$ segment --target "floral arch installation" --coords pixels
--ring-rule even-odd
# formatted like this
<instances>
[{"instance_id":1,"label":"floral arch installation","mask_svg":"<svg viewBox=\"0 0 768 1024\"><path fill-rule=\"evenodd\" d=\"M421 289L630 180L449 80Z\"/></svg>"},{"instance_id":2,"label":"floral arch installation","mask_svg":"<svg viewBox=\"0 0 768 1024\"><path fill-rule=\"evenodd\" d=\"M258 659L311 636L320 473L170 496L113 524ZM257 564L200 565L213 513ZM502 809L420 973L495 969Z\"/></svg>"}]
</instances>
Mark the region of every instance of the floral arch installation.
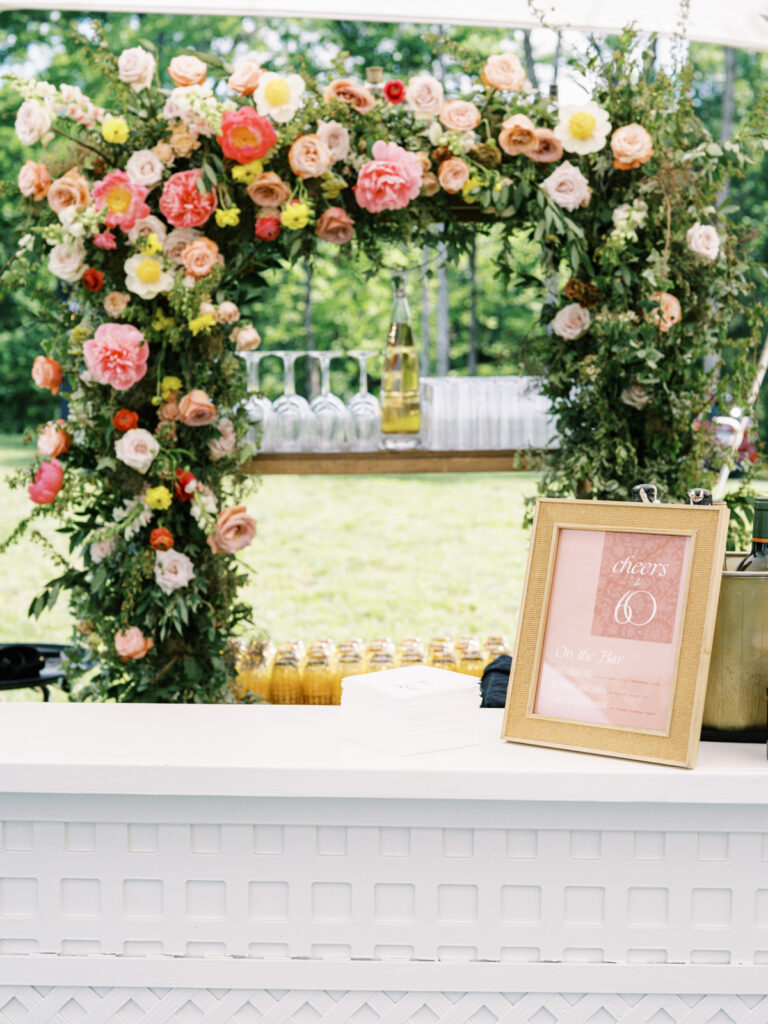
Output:
<instances>
[{"instance_id":1,"label":"floral arch installation","mask_svg":"<svg viewBox=\"0 0 768 1024\"><path fill-rule=\"evenodd\" d=\"M242 352L259 346L258 280L268 267L310 257L320 247L378 262L385 247L433 242L435 223L454 256L467 249L475 234L500 226L499 270L514 288L518 279L511 239L520 232L539 244L545 332L531 343L558 420L561 447L551 455L541 489L552 495L623 499L638 480L653 479L666 499L680 499L689 486L707 484L706 464L722 461L705 416L726 392L733 402L744 398L762 310L755 304L745 240L716 209L717 190L762 150L762 111L740 137L719 145L697 119L690 97L690 67L668 76L654 68L628 31L606 65L595 51L583 68L595 85L589 102L565 108L532 93L517 55L489 54L481 67L462 67L471 84L462 96L447 96L443 84L425 71L372 88L338 73L321 87L297 74L277 74L248 59L233 67L215 55L183 53L161 68L148 44L112 54L103 42L89 46L109 88L109 109L98 106L75 86L14 79L20 99L15 132L30 152L17 177L29 223L5 279L21 286L34 262L43 262L67 294L30 369L37 386L66 394L69 415L40 427L34 464L16 482L29 490L32 512L15 535L41 514L54 515L69 536L72 557L31 606L37 615L66 590L78 624L79 644L100 666L79 697L143 701L213 701L227 692L227 641L250 612L236 597L243 575L237 555L254 537L255 525L241 501L249 459ZM729 325L737 312L749 322L747 337L730 342ZM705 359L714 351L729 365L727 376Z\"/></svg>"}]
</instances>

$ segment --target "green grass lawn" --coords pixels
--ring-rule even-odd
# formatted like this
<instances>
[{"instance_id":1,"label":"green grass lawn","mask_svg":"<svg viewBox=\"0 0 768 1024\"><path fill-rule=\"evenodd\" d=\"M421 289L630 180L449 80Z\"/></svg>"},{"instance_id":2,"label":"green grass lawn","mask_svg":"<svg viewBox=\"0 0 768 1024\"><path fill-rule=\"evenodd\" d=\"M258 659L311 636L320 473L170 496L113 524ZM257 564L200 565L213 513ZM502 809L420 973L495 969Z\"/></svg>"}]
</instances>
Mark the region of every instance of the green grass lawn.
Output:
<instances>
[{"instance_id":1,"label":"green grass lawn","mask_svg":"<svg viewBox=\"0 0 768 1024\"><path fill-rule=\"evenodd\" d=\"M252 577L243 595L253 609L254 628L265 629L275 641L296 637L309 641L316 637L377 636L486 634L514 633L529 539L522 526L524 496L536 493L536 473L402 476L398 477L270 476L257 481L247 504L259 525L257 539L242 555ZM31 599L56 569L40 545L25 539L0 558L0 641L67 641L71 624L65 601L38 621L25 614ZM5 473L27 462L28 452L16 437L0 436L0 537L5 537L30 506L26 492L9 489ZM43 532L57 540L52 520Z\"/></svg>"}]
</instances>

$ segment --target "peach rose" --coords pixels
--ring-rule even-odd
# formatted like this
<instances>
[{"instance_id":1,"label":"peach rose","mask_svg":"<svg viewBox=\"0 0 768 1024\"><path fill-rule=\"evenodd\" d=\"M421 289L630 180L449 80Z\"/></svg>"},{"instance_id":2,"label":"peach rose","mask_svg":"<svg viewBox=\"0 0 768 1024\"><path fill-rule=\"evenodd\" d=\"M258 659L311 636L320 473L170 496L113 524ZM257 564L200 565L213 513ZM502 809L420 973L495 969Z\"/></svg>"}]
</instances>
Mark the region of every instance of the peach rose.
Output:
<instances>
[{"instance_id":1,"label":"peach rose","mask_svg":"<svg viewBox=\"0 0 768 1024\"><path fill-rule=\"evenodd\" d=\"M442 85L431 74L423 73L410 79L405 94L405 102L416 118L420 120L430 120L439 114L443 105L444 94Z\"/></svg>"},{"instance_id":2,"label":"peach rose","mask_svg":"<svg viewBox=\"0 0 768 1024\"><path fill-rule=\"evenodd\" d=\"M178 392L173 392L158 408L157 416L161 423L173 423L179 420L179 406L177 400Z\"/></svg>"},{"instance_id":3,"label":"peach rose","mask_svg":"<svg viewBox=\"0 0 768 1024\"><path fill-rule=\"evenodd\" d=\"M247 188L247 194L256 205L263 207L279 207L289 199L291 194L291 187L274 172L264 172L256 177Z\"/></svg>"},{"instance_id":4,"label":"peach rose","mask_svg":"<svg viewBox=\"0 0 768 1024\"><path fill-rule=\"evenodd\" d=\"M168 67L169 75L176 86L184 87L202 84L205 80L208 72L207 65L197 57L184 55L172 58Z\"/></svg>"},{"instance_id":5,"label":"peach rose","mask_svg":"<svg viewBox=\"0 0 768 1024\"><path fill-rule=\"evenodd\" d=\"M457 157L452 157L442 162L439 167L438 172L438 181L443 190L450 194L455 194L460 191L468 179L471 171L465 161Z\"/></svg>"},{"instance_id":6,"label":"peach rose","mask_svg":"<svg viewBox=\"0 0 768 1024\"><path fill-rule=\"evenodd\" d=\"M208 544L214 553L232 554L250 544L256 533L256 521L247 514L246 507L241 505L223 509L220 513L217 520L215 535L208 538Z\"/></svg>"},{"instance_id":7,"label":"peach rose","mask_svg":"<svg viewBox=\"0 0 768 1024\"><path fill-rule=\"evenodd\" d=\"M646 318L653 323L664 333L668 332L676 323L680 322L682 318L680 302L673 294L665 292L656 292L650 295L651 300L658 303L658 306L646 314Z\"/></svg>"},{"instance_id":8,"label":"peach rose","mask_svg":"<svg viewBox=\"0 0 768 1024\"><path fill-rule=\"evenodd\" d=\"M218 306L215 311L216 320L220 323L229 324L236 323L240 317L240 311L237 305L230 301L223 301Z\"/></svg>"},{"instance_id":9,"label":"peach rose","mask_svg":"<svg viewBox=\"0 0 768 1024\"><path fill-rule=\"evenodd\" d=\"M333 162L333 158L329 148L317 134L307 134L296 139L289 149L288 158L292 171L301 179L321 177L329 168Z\"/></svg>"},{"instance_id":10,"label":"peach rose","mask_svg":"<svg viewBox=\"0 0 768 1024\"><path fill-rule=\"evenodd\" d=\"M62 366L54 359L44 356L38 356L34 359L31 373L33 381L38 387L50 390L54 397L58 394L63 378Z\"/></svg>"},{"instance_id":11,"label":"peach rose","mask_svg":"<svg viewBox=\"0 0 768 1024\"><path fill-rule=\"evenodd\" d=\"M219 261L220 255L217 243L203 236L188 244L181 253L181 258L187 273L198 280L208 275Z\"/></svg>"},{"instance_id":12,"label":"peach rose","mask_svg":"<svg viewBox=\"0 0 768 1024\"><path fill-rule=\"evenodd\" d=\"M525 84L526 76L522 63L516 55L508 53L493 55L488 58L481 74L481 79L486 86L504 91L516 92L521 90Z\"/></svg>"},{"instance_id":13,"label":"peach rose","mask_svg":"<svg viewBox=\"0 0 768 1024\"><path fill-rule=\"evenodd\" d=\"M436 194L440 191L440 184L436 175L431 171L427 171L423 173L421 193L426 197L430 197Z\"/></svg>"},{"instance_id":14,"label":"peach rose","mask_svg":"<svg viewBox=\"0 0 768 1024\"><path fill-rule=\"evenodd\" d=\"M183 263L182 256L183 251L189 244L202 236L201 232L194 228L177 228L168 233L163 243L163 252L173 263L181 265Z\"/></svg>"},{"instance_id":15,"label":"peach rose","mask_svg":"<svg viewBox=\"0 0 768 1024\"><path fill-rule=\"evenodd\" d=\"M143 658L154 645L153 639L145 637L139 627L133 626L125 630L119 630L115 633L114 640L115 650L123 661L137 660Z\"/></svg>"},{"instance_id":16,"label":"peach rose","mask_svg":"<svg viewBox=\"0 0 768 1024\"><path fill-rule=\"evenodd\" d=\"M67 208L82 209L89 205L91 198L88 183L74 166L62 176L51 184L47 196L48 202L53 212L60 217L62 212Z\"/></svg>"},{"instance_id":17,"label":"peach rose","mask_svg":"<svg viewBox=\"0 0 768 1024\"><path fill-rule=\"evenodd\" d=\"M551 200L559 206L571 212L580 207L589 205L592 191L586 179L579 169L566 160L542 182L541 186Z\"/></svg>"},{"instance_id":18,"label":"peach rose","mask_svg":"<svg viewBox=\"0 0 768 1024\"><path fill-rule=\"evenodd\" d=\"M552 331L564 340L575 340L581 337L589 329L591 318L589 310L576 301L560 309L552 322Z\"/></svg>"},{"instance_id":19,"label":"peach rose","mask_svg":"<svg viewBox=\"0 0 768 1024\"><path fill-rule=\"evenodd\" d=\"M252 95L264 70L258 62L254 60L248 60L237 65L234 70L227 83L230 89L243 96L247 96Z\"/></svg>"},{"instance_id":20,"label":"peach rose","mask_svg":"<svg viewBox=\"0 0 768 1024\"><path fill-rule=\"evenodd\" d=\"M233 422L229 418L223 417L217 421L216 426L219 431L219 436L209 441L208 446L210 458L215 461L231 455L235 448L236 442L236 435Z\"/></svg>"},{"instance_id":21,"label":"peach rose","mask_svg":"<svg viewBox=\"0 0 768 1024\"><path fill-rule=\"evenodd\" d=\"M110 317L119 317L124 311L130 303L130 295L126 292L117 292L115 291L110 293L104 298L103 305L106 312Z\"/></svg>"},{"instance_id":22,"label":"peach rose","mask_svg":"<svg viewBox=\"0 0 768 1024\"><path fill-rule=\"evenodd\" d=\"M179 403L179 419L185 426L206 426L218 416L216 407L207 394L199 389L194 389L183 396Z\"/></svg>"},{"instance_id":23,"label":"peach rose","mask_svg":"<svg viewBox=\"0 0 768 1024\"><path fill-rule=\"evenodd\" d=\"M614 158L613 164L615 169L626 170L634 169L650 160L654 153L651 135L641 125L633 123L616 129L611 138L611 148Z\"/></svg>"},{"instance_id":24,"label":"peach rose","mask_svg":"<svg viewBox=\"0 0 768 1024\"><path fill-rule=\"evenodd\" d=\"M331 81L323 90L323 100L327 103L335 99L350 104L358 114L366 114L375 107L376 100L372 93L365 87L345 79Z\"/></svg>"},{"instance_id":25,"label":"peach rose","mask_svg":"<svg viewBox=\"0 0 768 1024\"><path fill-rule=\"evenodd\" d=\"M548 128L536 128L535 132L537 143L537 147L525 154L533 161L543 163L548 163L557 161L561 159L563 155L563 148L554 131Z\"/></svg>"},{"instance_id":26,"label":"peach rose","mask_svg":"<svg viewBox=\"0 0 768 1024\"><path fill-rule=\"evenodd\" d=\"M19 173L17 181L20 192L26 197L30 197L37 201L43 200L48 193L51 183L50 175L45 165L29 160L24 164Z\"/></svg>"},{"instance_id":27,"label":"peach rose","mask_svg":"<svg viewBox=\"0 0 768 1024\"><path fill-rule=\"evenodd\" d=\"M340 245L347 243L355 236L354 221L341 207L330 207L324 211L317 223L315 233L321 240Z\"/></svg>"},{"instance_id":28,"label":"peach rose","mask_svg":"<svg viewBox=\"0 0 768 1024\"><path fill-rule=\"evenodd\" d=\"M71 447L74 437L65 431L66 421L61 418L55 421L48 421L38 437L37 446L38 451L42 456L56 457L67 452Z\"/></svg>"},{"instance_id":29,"label":"peach rose","mask_svg":"<svg viewBox=\"0 0 768 1024\"><path fill-rule=\"evenodd\" d=\"M461 100L453 100L445 103L440 111L439 120L448 130L469 131L475 128L480 123L481 117L480 111L474 103Z\"/></svg>"},{"instance_id":30,"label":"peach rose","mask_svg":"<svg viewBox=\"0 0 768 1024\"><path fill-rule=\"evenodd\" d=\"M262 340L258 331L252 325L243 325L232 332L232 336L235 341L237 351L251 351L257 349L260 345Z\"/></svg>"},{"instance_id":31,"label":"peach rose","mask_svg":"<svg viewBox=\"0 0 768 1024\"><path fill-rule=\"evenodd\" d=\"M526 115L516 114L502 123L498 141L502 150L509 155L518 155L522 153L528 154L538 148L538 141L534 124Z\"/></svg>"}]
</instances>

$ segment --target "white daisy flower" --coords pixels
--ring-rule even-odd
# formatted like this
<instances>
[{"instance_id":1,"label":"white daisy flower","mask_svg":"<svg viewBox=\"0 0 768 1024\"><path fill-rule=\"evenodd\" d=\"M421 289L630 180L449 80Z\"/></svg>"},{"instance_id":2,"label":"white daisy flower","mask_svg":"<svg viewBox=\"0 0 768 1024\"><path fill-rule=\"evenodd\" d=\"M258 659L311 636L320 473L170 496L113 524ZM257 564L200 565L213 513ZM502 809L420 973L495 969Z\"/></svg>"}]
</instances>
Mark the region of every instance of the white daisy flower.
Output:
<instances>
[{"instance_id":1,"label":"white daisy flower","mask_svg":"<svg viewBox=\"0 0 768 1024\"><path fill-rule=\"evenodd\" d=\"M143 299L150 299L156 297L159 293L169 291L174 285L174 274L165 270L159 260L141 253L132 256L125 262L124 267L126 275L126 288Z\"/></svg>"},{"instance_id":2,"label":"white daisy flower","mask_svg":"<svg viewBox=\"0 0 768 1024\"><path fill-rule=\"evenodd\" d=\"M259 115L268 116L277 123L285 123L291 120L299 106L301 97L305 90L305 84L303 78L297 74L282 76L272 72L265 72L261 75L253 96Z\"/></svg>"},{"instance_id":3,"label":"white daisy flower","mask_svg":"<svg viewBox=\"0 0 768 1024\"><path fill-rule=\"evenodd\" d=\"M597 152L605 146L611 128L608 112L591 101L586 104L562 106L559 111L559 121L554 130L555 135L562 145L564 150L582 155Z\"/></svg>"}]
</instances>

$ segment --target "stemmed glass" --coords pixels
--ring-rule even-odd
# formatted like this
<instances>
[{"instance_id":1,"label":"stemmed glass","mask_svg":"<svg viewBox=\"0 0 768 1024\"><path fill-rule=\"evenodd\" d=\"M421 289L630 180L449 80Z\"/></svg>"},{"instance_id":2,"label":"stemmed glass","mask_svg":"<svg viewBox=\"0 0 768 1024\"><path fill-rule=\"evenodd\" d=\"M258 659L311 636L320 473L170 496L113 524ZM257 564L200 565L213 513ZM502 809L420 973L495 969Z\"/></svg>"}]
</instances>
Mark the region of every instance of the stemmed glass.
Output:
<instances>
[{"instance_id":1,"label":"stemmed glass","mask_svg":"<svg viewBox=\"0 0 768 1024\"><path fill-rule=\"evenodd\" d=\"M308 355L317 359L321 370L321 392L310 402L310 408L314 418L314 451L339 451L345 445L349 416L344 402L330 391L330 372L331 360L340 353L324 351L309 351Z\"/></svg>"},{"instance_id":2,"label":"stemmed glass","mask_svg":"<svg viewBox=\"0 0 768 1024\"><path fill-rule=\"evenodd\" d=\"M259 395L260 386L259 377L259 364L262 358L273 353L267 352L256 352L251 351L242 353L247 369L247 384L250 395L246 403L246 408L250 422L247 433L247 441L258 449L269 450L273 443L273 431L274 419L272 402L266 397Z\"/></svg>"},{"instance_id":3,"label":"stemmed glass","mask_svg":"<svg viewBox=\"0 0 768 1024\"><path fill-rule=\"evenodd\" d=\"M302 353L296 352L277 351L270 353L282 359L285 367L284 392L273 404L275 443L276 450L288 452L304 450L311 446L312 416L308 402L301 396L296 393L294 367L296 360Z\"/></svg>"},{"instance_id":4,"label":"stemmed glass","mask_svg":"<svg viewBox=\"0 0 768 1024\"><path fill-rule=\"evenodd\" d=\"M375 396L369 393L367 383L368 379L367 368L368 360L377 353L366 350L352 350L348 353L359 361L360 379L359 390L350 400L347 407L350 417L350 429L351 445L354 450L361 451L377 450L380 439L381 417L381 406Z\"/></svg>"}]
</instances>

